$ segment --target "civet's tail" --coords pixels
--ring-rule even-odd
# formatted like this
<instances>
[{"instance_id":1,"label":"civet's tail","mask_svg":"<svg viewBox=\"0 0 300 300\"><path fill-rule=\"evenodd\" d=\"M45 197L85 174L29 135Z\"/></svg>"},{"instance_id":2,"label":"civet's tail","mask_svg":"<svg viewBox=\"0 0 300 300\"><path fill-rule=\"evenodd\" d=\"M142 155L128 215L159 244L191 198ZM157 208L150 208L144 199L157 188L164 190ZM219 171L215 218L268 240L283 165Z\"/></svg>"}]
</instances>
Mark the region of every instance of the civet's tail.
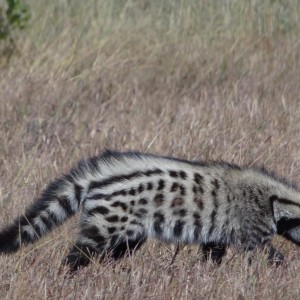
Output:
<instances>
[{"instance_id":1,"label":"civet's tail","mask_svg":"<svg viewBox=\"0 0 300 300\"><path fill-rule=\"evenodd\" d=\"M85 196L88 188L88 178L85 177L95 173L98 168L98 164L97 159L90 159L79 163L78 167L70 171L70 173L55 181L49 185L38 199L27 209L25 213L18 218L9 226L0 232L0 253L11 253L17 251L22 244L32 243L57 226L61 224L68 218L76 213L80 209L81 203Z\"/></svg>"}]
</instances>

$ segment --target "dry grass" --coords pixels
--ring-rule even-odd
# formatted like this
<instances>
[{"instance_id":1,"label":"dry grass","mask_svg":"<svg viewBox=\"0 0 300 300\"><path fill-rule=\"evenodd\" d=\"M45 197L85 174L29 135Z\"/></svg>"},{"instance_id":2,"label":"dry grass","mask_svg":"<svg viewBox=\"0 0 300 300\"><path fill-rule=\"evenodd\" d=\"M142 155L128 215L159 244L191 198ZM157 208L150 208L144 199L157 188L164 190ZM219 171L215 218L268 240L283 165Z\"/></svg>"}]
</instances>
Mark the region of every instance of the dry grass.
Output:
<instances>
[{"instance_id":1,"label":"dry grass","mask_svg":"<svg viewBox=\"0 0 300 300\"><path fill-rule=\"evenodd\" d=\"M66 171L80 158L99 153L105 148L124 150L132 149L191 159L222 159L240 164L265 166L295 182L300 181L300 97L299 89L300 67L300 6L297 0L285 1L186 1L131 0L41 1L31 0L32 24L17 40L20 53L0 69L0 226L7 224L30 203L53 178ZM75 218L33 246L24 248L15 256L0 256L0 294L5 299L281 299L297 299L300 292L300 249L281 239L276 239L275 244L286 256L288 263L278 268L268 266L264 255L260 253L252 266L247 265L247 256L230 251L224 263L219 267L201 262L196 248L188 247L181 251L172 268L168 267L174 252L174 247L156 242L148 242L136 255L113 266L109 263L101 265L94 263L71 278L67 277L65 269L60 270L60 262L76 233Z\"/></svg>"}]
</instances>

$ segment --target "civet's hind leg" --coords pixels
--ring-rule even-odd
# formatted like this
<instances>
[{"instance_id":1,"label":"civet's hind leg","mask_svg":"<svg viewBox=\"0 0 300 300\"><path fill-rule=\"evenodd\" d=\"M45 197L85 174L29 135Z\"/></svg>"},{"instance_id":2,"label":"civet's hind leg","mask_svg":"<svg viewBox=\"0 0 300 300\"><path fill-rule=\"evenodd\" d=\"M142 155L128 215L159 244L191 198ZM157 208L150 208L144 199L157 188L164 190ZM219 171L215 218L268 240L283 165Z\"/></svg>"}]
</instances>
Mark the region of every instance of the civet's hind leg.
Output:
<instances>
[{"instance_id":1,"label":"civet's hind leg","mask_svg":"<svg viewBox=\"0 0 300 300\"><path fill-rule=\"evenodd\" d=\"M210 259L215 263L220 264L224 255L225 255L226 251L226 247L215 243L207 243L202 246L203 258L204 261L206 261Z\"/></svg>"},{"instance_id":2,"label":"civet's hind leg","mask_svg":"<svg viewBox=\"0 0 300 300\"><path fill-rule=\"evenodd\" d=\"M84 239L82 235L78 241L77 241L70 251L69 255L66 258L63 263L69 266L71 272L74 272L80 268L89 264L91 260L94 256L99 255L101 259L107 257L114 259L120 259L127 255L131 254L142 246L142 245L147 239L143 236L139 236L135 238L129 238L122 235L114 235L106 240L102 240L101 234L97 236L94 236L94 242L96 237L98 238L98 243L96 247L91 246L82 242ZM89 232L89 238L92 236Z\"/></svg>"},{"instance_id":3,"label":"civet's hind leg","mask_svg":"<svg viewBox=\"0 0 300 300\"><path fill-rule=\"evenodd\" d=\"M69 266L71 274L72 273L76 271L81 267L85 266L89 264L92 258L92 257L96 255L97 251L88 245L84 244L79 241L74 244L74 245L71 249L68 255L63 261L63 265L65 265Z\"/></svg>"}]
</instances>

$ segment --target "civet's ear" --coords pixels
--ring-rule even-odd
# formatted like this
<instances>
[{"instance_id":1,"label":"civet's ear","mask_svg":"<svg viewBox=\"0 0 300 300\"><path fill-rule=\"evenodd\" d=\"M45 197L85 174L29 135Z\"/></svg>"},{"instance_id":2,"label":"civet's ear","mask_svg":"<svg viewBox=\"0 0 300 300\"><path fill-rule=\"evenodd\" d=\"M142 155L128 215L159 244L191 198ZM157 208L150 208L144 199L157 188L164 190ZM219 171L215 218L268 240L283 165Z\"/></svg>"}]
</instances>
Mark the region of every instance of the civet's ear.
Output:
<instances>
[{"instance_id":1,"label":"civet's ear","mask_svg":"<svg viewBox=\"0 0 300 300\"><path fill-rule=\"evenodd\" d=\"M269 198L273 216L275 223L277 223L281 218L285 217L289 219L295 219L300 218L300 204L289 199L284 198L280 198L274 195L273 195Z\"/></svg>"},{"instance_id":2,"label":"civet's ear","mask_svg":"<svg viewBox=\"0 0 300 300\"><path fill-rule=\"evenodd\" d=\"M272 211L273 218L275 223L277 224L277 222L283 217L285 217L290 214L289 213L282 204L282 203L279 202L279 198L275 195L273 195L269 198Z\"/></svg>"}]
</instances>

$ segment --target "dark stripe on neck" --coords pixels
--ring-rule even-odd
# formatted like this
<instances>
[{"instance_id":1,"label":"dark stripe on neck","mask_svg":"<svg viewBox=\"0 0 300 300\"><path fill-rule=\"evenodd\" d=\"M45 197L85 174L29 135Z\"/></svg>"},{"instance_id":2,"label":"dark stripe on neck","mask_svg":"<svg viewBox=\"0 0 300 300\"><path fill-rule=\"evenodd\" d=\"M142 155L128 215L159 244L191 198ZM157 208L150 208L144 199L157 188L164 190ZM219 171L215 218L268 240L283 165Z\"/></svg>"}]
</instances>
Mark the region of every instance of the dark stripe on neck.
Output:
<instances>
[{"instance_id":1,"label":"dark stripe on neck","mask_svg":"<svg viewBox=\"0 0 300 300\"><path fill-rule=\"evenodd\" d=\"M294 228L299 226L300 224L300 218L296 218L290 219L286 217L282 217L277 223L277 233L281 235L285 236L285 232L286 233L290 230Z\"/></svg>"},{"instance_id":2,"label":"dark stripe on neck","mask_svg":"<svg viewBox=\"0 0 300 300\"><path fill-rule=\"evenodd\" d=\"M295 203L294 201L287 199L282 198L278 198L277 201L281 203L283 203L289 205L293 205L299 207L300 207L300 204L299 203Z\"/></svg>"}]
</instances>

